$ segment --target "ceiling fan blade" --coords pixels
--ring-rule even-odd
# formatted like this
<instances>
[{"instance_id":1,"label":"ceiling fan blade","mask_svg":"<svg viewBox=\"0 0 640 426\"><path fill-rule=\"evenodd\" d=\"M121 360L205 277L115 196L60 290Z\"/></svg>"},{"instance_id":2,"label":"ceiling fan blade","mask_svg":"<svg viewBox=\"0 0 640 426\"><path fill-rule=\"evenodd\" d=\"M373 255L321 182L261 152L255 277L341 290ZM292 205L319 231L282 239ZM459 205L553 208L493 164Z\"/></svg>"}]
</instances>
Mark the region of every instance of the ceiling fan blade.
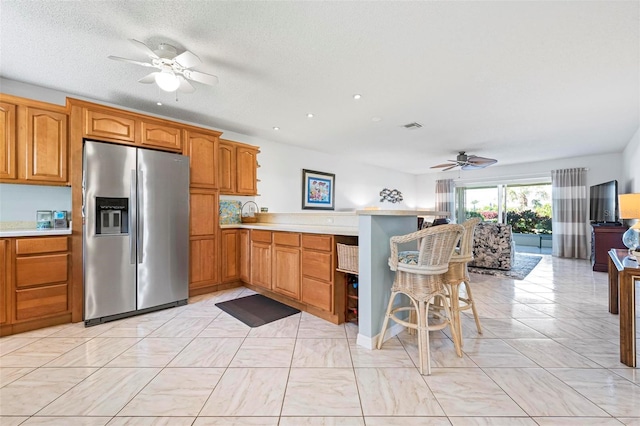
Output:
<instances>
[{"instance_id":1,"label":"ceiling fan blade","mask_svg":"<svg viewBox=\"0 0 640 426\"><path fill-rule=\"evenodd\" d=\"M146 84L154 83L155 81L155 76L159 73L157 72L153 72L138 80L138 82Z\"/></svg>"},{"instance_id":2,"label":"ceiling fan blade","mask_svg":"<svg viewBox=\"0 0 640 426\"><path fill-rule=\"evenodd\" d=\"M452 165L451 163L447 163L445 164L441 164L433 166L430 167L432 168L439 168L448 167Z\"/></svg>"},{"instance_id":3,"label":"ceiling fan blade","mask_svg":"<svg viewBox=\"0 0 640 426\"><path fill-rule=\"evenodd\" d=\"M452 169L459 166L457 165L459 164L456 164L452 165L449 167L442 170L443 171L447 171Z\"/></svg>"},{"instance_id":4,"label":"ceiling fan blade","mask_svg":"<svg viewBox=\"0 0 640 426\"><path fill-rule=\"evenodd\" d=\"M218 78L217 76L204 73L187 69L182 72L185 78L201 83L209 85L214 85L218 83Z\"/></svg>"},{"instance_id":5,"label":"ceiling fan blade","mask_svg":"<svg viewBox=\"0 0 640 426\"><path fill-rule=\"evenodd\" d=\"M488 158L476 156L469 156L467 160L468 164L480 165L484 165L486 166L491 165L497 163L497 160L495 159Z\"/></svg>"},{"instance_id":6,"label":"ceiling fan blade","mask_svg":"<svg viewBox=\"0 0 640 426\"><path fill-rule=\"evenodd\" d=\"M151 63L143 62L129 59L115 56L108 56L109 59L125 62L134 64L147 67L154 67Z\"/></svg>"},{"instance_id":7,"label":"ceiling fan blade","mask_svg":"<svg viewBox=\"0 0 640 426\"><path fill-rule=\"evenodd\" d=\"M463 170L472 170L481 169L486 167L486 165L477 165L470 163L466 163L468 164L464 164L461 168Z\"/></svg>"},{"instance_id":8,"label":"ceiling fan blade","mask_svg":"<svg viewBox=\"0 0 640 426\"><path fill-rule=\"evenodd\" d=\"M192 93L196 90L195 89L183 76L178 76L179 84L180 82L178 90L182 92L188 93Z\"/></svg>"},{"instance_id":9,"label":"ceiling fan blade","mask_svg":"<svg viewBox=\"0 0 640 426\"><path fill-rule=\"evenodd\" d=\"M198 56L193 53L189 51L185 51L179 55L174 58L174 61L184 68L190 68L195 67L201 64L201 61Z\"/></svg>"},{"instance_id":10,"label":"ceiling fan blade","mask_svg":"<svg viewBox=\"0 0 640 426\"><path fill-rule=\"evenodd\" d=\"M154 59L158 59L159 57L154 51L145 44L137 40L133 39L129 39L130 42L134 44L137 48L145 53L149 57Z\"/></svg>"}]
</instances>

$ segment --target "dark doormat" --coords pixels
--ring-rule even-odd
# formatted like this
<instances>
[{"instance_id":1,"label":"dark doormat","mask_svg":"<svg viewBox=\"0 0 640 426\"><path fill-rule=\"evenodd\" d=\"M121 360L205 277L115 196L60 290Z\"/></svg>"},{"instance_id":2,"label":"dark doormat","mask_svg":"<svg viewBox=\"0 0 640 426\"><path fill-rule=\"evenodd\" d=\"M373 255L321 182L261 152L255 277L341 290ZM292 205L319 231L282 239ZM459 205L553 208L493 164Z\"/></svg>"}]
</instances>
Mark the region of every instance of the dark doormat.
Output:
<instances>
[{"instance_id":1,"label":"dark doormat","mask_svg":"<svg viewBox=\"0 0 640 426\"><path fill-rule=\"evenodd\" d=\"M218 303L215 304L220 309L251 327L256 327L296 314L301 311L259 294L249 296Z\"/></svg>"}]
</instances>

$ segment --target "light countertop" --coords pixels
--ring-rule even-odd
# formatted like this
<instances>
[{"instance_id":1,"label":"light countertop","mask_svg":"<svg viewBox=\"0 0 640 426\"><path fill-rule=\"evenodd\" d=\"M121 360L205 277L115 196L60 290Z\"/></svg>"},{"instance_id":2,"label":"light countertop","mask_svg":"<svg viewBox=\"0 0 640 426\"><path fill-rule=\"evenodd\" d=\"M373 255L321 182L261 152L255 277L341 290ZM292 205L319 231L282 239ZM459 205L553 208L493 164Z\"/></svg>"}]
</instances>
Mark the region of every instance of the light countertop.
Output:
<instances>
[{"instance_id":1,"label":"light countertop","mask_svg":"<svg viewBox=\"0 0 640 426\"><path fill-rule=\"evenodd\" d=\"M17 237L41 237L61 235L71 235L71 228L60 228L58 229L48 229L44 230L32 229L16 229L4 230L0 231L0 238Z\"/></svg>"},{"instance_id":2,"label":"light countertop","mask_svg":"<svg viewBox=\"0 0 640 426\"><path fill-rule=\"evenodd\" d=\"M242 223L240 224L230 224L220 225L220 229L253 229L274 231L295 232L321 234L337 235L354 236L358 235L358 227L314 225L300 224L289 224L267 223Z\"/></svg>"}]
</instances>

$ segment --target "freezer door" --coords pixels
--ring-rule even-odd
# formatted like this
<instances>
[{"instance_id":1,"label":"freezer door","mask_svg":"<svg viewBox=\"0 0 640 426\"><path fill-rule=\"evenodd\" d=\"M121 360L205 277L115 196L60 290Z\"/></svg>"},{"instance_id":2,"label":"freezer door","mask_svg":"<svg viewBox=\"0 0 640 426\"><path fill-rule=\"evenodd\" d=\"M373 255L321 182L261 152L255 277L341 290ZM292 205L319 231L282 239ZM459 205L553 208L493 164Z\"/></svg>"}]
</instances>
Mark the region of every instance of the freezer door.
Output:
<instances>
[{"instance_id":1,"label":"freezer door","mask_svg":"<svg viewBox=\"0 0 640 426\"><path fill-rule=\"evenodd\" d=\"M83 248L84 264L84 321L132 311L136 310L135 215L135 195L136 190L134 178L136 173L136 148L127 147L96 142L86 142L84 146L83 169L83 210L85 215ZM128 210L126 223L119 227L113 225L116 218L119 226L125 204Z\"/></svg>"},{"instance_id":2,"label":"freezer door","mask_svg":"<svg viewBox=\"0 0 640 426\"><path fill-rule=\"evenodd\" d=\"M137 309L143 309L188 299L189 237L189 158L181 155L140 149L138 155L138 282Z\"/></svg>"}]
</instances>

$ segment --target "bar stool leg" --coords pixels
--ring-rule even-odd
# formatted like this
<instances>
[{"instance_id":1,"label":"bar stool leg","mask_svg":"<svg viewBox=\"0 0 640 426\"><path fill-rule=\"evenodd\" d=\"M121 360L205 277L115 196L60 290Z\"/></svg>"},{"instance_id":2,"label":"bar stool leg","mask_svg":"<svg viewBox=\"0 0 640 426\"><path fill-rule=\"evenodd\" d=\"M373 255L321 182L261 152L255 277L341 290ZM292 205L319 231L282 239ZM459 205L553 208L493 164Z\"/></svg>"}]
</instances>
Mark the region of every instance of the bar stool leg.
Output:
<instances>
[{"instance_id":1,"label":"bar stool leg","mask_svg":"<svg viewBox=\"0 0 640 426\"><path fill-rule=\"evenodd\" d=\"M384 338L388 324L392 309L394 300L398 292L391 292L391 294L388 305L387 311L386 311L381 332L378 338L377 349L381 348L384 341Z\"/></svg>"},{"instance_id":2,"label":"bar stool leg","mask_svg":"<svg viewBox=\"0 0 640 426\"><path fill-rule=\"evenodd\" d=\"M468 298L468 302L471 306L475 321L478 333L482 335L482 329L479 318L474 300L472 294L471 287L468 280L465 280L464 282Z\"/></svg>"}]
</instances>

